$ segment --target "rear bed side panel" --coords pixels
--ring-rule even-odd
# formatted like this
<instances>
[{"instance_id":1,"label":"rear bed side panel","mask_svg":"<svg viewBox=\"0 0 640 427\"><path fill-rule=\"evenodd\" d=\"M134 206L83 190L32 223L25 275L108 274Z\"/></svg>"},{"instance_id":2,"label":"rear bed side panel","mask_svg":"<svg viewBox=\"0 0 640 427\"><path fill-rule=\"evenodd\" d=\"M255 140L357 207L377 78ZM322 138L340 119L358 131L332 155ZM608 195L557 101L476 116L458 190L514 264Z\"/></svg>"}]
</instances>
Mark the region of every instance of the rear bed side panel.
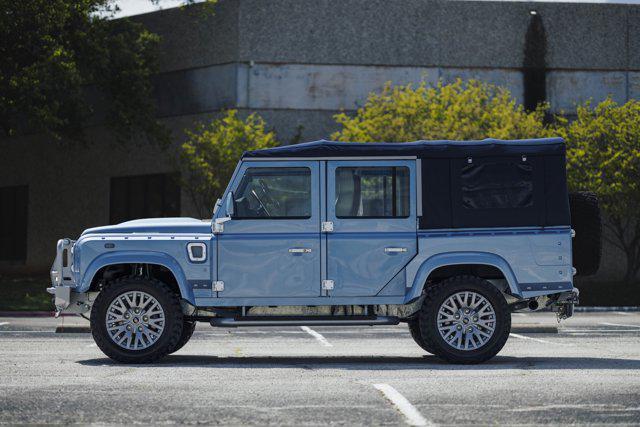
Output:
<instances>
[{"instance_id":1,"label":"rear bed side panel","mask_svg":"<svg viewBox=\"0 0 640 427\"><path fill-rule=\"evenodd\" d=\"M528 228L470 229L419 231L418 237L419 253L407 267L407 288L406 300L408 301L420 295L424 284L430 272L441 266L461 264L482 264L491 265L500 269L507 280L512 294L524 298L566 291L572 289L571 242L571 231L569 227L559 227L545 228Z\"/></svg>"}]
</instances>

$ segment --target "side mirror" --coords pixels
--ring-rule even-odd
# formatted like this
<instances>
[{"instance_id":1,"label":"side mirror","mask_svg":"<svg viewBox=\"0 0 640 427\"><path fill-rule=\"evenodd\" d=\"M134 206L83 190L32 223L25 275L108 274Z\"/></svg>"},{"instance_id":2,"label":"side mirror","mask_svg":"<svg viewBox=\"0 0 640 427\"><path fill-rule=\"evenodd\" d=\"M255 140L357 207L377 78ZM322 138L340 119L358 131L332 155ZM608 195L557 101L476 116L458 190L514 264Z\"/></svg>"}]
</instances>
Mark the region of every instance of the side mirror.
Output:
<instances>
[{"instance_id":1,"label":"side mirror","mask_svg":"<svg viewBox=\"0 0 640 427\"><path fill-rule=\"evenodd\" d=\"M235 202L234 195L232 191L230 191L227 195L225 202L226 213L229 218L233 218L236 214L235 209Z\"/></svg>"},{"instance_id":2,"label":"side mirror","mask_svg":"<svg viewBox=\"0 0 640 427\"><path fill-rule=\"evenodd\" d=\"M213 211L213 212L214 217L216 213L222 204L222 199L218 198L214 206Z\"/></svg>"}]
</instances>

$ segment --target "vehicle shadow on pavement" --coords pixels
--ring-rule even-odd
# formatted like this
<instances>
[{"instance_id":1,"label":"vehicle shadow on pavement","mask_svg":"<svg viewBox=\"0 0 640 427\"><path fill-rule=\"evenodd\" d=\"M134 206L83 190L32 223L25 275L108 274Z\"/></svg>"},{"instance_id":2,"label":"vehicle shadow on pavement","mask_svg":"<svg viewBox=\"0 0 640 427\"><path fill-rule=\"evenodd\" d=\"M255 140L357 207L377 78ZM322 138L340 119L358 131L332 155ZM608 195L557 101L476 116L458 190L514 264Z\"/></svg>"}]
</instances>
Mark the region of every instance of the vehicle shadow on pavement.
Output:
<instances>
[{"instance_id":1,"label":"vehicle shadow on pavement","mask_svg":"<svg viewBox=\"0 0 640 427\"><path fill-rule=\"evenodd\" d=\"M449 364L431 355L418 357L378 356L333 356L329 357L317 356L272 356L223 357L208 355L171 355L152 365L125 365L131 367L174 367L246 368L252 366L258 368L276 368L289 369L294 368L313 369L378 370L410 370L421 369L444 370L507 370L516 369L549 370L619 369L626 370L640 370L640 360L590 357L522 357L498 356L487 362L476 365L457 365ZM77 363L87 366L123 366L107 358L79 360Z\"/></svg>"}]
</instances>

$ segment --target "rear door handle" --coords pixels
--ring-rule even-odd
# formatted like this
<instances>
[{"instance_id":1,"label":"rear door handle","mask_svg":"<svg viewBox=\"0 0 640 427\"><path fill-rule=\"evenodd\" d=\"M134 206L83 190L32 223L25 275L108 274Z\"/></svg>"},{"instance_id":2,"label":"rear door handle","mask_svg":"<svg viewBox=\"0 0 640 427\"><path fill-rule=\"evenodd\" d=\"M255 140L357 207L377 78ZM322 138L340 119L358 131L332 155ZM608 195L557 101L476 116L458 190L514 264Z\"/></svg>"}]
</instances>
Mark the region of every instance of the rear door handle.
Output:
<instances>
[{"instance_id":1,"label":"rear door handle","mask_svg":"<svg viewBox=\"0 0 640 427\"><path fill-rule=\"evenodd\" d=\"M289 248L289 253L294 253L294 254L298 253L302 254L303 253L310 253L313 251L309 248Z\"/></svg>"},{"instance_id":2,"label":"rear door handle","mask_svg":"<svg viewBox=\"0 0 640 427\"><path fill-rule=\"evenodd\" d=\"M385 247L384 250L385 253L402 253L407 252L407 248L405 247Z\"/></svg>"}]
</instances>

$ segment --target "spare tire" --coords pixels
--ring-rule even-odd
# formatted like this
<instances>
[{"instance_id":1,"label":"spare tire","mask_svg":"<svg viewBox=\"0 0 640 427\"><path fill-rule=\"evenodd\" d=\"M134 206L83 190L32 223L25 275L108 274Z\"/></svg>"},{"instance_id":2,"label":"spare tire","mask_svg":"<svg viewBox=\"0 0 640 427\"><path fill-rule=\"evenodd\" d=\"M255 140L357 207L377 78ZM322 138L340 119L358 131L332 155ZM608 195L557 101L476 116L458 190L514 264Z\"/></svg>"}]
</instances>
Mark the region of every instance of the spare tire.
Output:
<instances>
[{"instance_id":1,"label":"spare tire","mask_svg":"<svg viewBox=\"0 0 640 427\"><path fill-rule=\"evenodd\" d=\"M575 237L573 240L573 265L577 270L577 274L581 276L593 275L598 271L600 264L602 248L602 225L598 199L596 193L585 191L569 193L569 198L572 230L575 230Z\"/></svg>"}]
</instances>

